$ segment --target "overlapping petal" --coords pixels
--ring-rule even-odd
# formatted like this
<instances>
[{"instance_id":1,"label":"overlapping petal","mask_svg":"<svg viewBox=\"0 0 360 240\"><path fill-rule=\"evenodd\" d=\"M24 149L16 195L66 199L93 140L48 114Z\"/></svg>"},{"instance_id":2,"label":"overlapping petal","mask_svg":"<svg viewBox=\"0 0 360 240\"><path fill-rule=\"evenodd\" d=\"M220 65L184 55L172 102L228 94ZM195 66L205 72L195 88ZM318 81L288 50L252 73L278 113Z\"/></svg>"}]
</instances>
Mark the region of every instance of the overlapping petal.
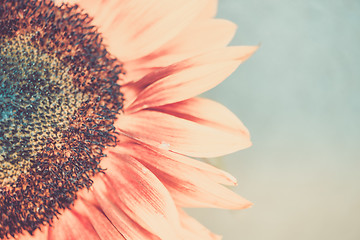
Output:
<instances>
[{"instance_id":1,"label":"overlapping petal","mask_svg":"<svg viewBox=\"0 0 360 240\"><path fill-rule=\"evenodd\" d=\"M192 57L203 54L210 51L224 47L230 42L235 33L236 25L229 21L220 19L205 19L188 26L177 36L150 54L141 58L126 62L126 68L128 71L127 78L124 80L128 82L136 81L151 72L159 68L168 66Z\"/></svg>"},{"instance_id":2,"label":"overlapping petal","mask_svg":"<svg viewBox=\"0 0 360 240\"><path fill-rule=\"evenodd\" d=\"M48 232L49 226L47 225L43 226L42 225L41 229L38 229L34 231L32 235L31 235L27 232L22 232L24 233L20 234L14 238L12 237L11 237L7 240L47 240L48 238Z\"/></svg>"},{"instance_id":3,"label":"overlapping petal","mask_svg":"<svg viewBox=\"0 0 360 240\"><path fill-rule=\"evenodd\" d=\"M256 50L256 47L228 47L220 50L216 50L206 54L189 59L183 61L164 68L147 75L138 82L134 83L132 87L137 94L135 99L126 98L128 102L125 102L127 108L127 112L132 112L151 107L159 106L181 101L194 97L214 87L223 81L227 77L244 61ZM131 90L129 86L127 90Z\"/></svg>"},{"instance_id":4,"label":"overlapping petal","mask_svg":"<svg viewBox=\"0 0 360 240\"><path fill-rule=\"evenodd\" d=\"M215 16L217 12L218 0L208 0L208 1L205 7L201 13L200 12L199 18L211 18L215 17Z\"/></svg>"},{"instance_id":5,"label":"overlapping petal","mask_svg":"<svg viewBox=\"0 0 360 240\"><path fill-rule=\"evenodd\" d=\"M118 147L118 151L125 153L134 157L159 178L161 182L165 185L178 205L185 207L212 207L234 209L240 209L250 207L251 203L213 180L220 180L222 182L231 181L231 175L225 173L219 170L217 171L206 165L177 154L162 150L148 148L137 144L123 144Z\"/></svg>"},{"instance_id":6,"label":"overlapping petal","mask_svg":"<svg viewBox=\"0 0 360 240\"><path fill-rule=\"evenodd\" d=\"M248 131L240 121L226 108L212 101L208 100L193 99L188 102L179 103L169 106L145 110L120 116L114 124L120 132L127 136L158 148L164 148L185 155L197 157L215 157L227 154L251 146ZM201 106L213 110L210 114L196 108ZM194 107L189 106L190 102L195 103ZM214 116L209 116L212 112Z\"/></svg>"},{"instance_id":7,"label":"overlapping petal","mask_svg":"<svg viewBox=\"0 0 360 240\"><path fill-rule=\"evenodd\" d=\"M211 232L197 221L184 212L182 209L179 209L179 213L181 218L181 223L183 227L184 231L183 232L184 239L192 239L211 240L220 240L222 236L219 236Z\"/></svg>"},{"instance_id":8,"label":"overlapping petal","mask_svg":"<svg viewBox=\"0 0 360 240\"><path fill-rule=\"evenodd\" d=\"M99 26L104 35L105 40L108 45L110 51L123 61L127 61L144 56L155 50L174 37L193 21L200 13L205 6L206 2L205 0L147 0L119 1L112 0L96 11L92 10L96 17L93 22ZM82 0L78 3L87 10L87 1Z\"/></svg>"},{"instance_id":9,"label":"overlapping petal","mask_svg":"<svg viewBox=\"0 0 360 240\"><path fill-rule=\"evenodd\" d=\"M127 239L123 236L123 231L120 231L113 222L109 221L109 219L106 213L100 208L99 204L93 201L89 201L81 199L78 203L83 205L84 209L86 209L86 213L88 220L91 224L101 240L118 239L118 240L125 239L123 240ZM93 197L93 193L91 192L86 192L81 195L87 195Z\"/></svg>"},{"instance_id":10,"label":"overlapping petal","mask_svg":"<svg viewBox=\"0 0 360 240\"><path fill-rule=\"evenodd\" d=\"M203 98L192 98L187 100L154 108L155 110L175 116L184 119L215 128L225 130L223 131L235 132L249 137L249 133L247 129L237 116L231 112L231 111L221 104L212 100Z\"/></svg>"},{"instance_id":11,"label":"overlapping petal","mask_svg":"<svg viewBox=\"0 0 360 240\"><path fill-rule=\"evenodd\" d=\"M188 173L192 175L202 175L214 182L222 184L227 185L235 186L237 183L236 179L230 174L213 166L198 160L193 159L180 154L173 153L173 152L161 149L157 149L142 145L141 143L127 142L123 142L118 145L116 149L120 152L125 153L137 159L147 165L151 165L166 172L172 173L172 175L183 176ZM181 171L178 169L186 169L186 171Z\"/></svg>"},{"instance_id":12,"label":"overlapping petal","mask_svg":"<svg viewBox=\"0 0 360 240\"><path fill-rule=\"evenodd\" d=\"M125 239L142 239L155 240L159 240L159 238L142 227L138 223L132 219L125 213L123 211L115 202L119 200L107 198L107 195L102 194L101 192L95 189L94 194L96 198L99 202L100 207L110 222L115 226Z\"/></svg>"},{"instance_id":13,"label":"overlapping petal","mask_svg":"<svg viewBox=\"0 0 360 240\"><path fill-rule=\"evenodd\" d=\"M85 213L86 211L78 200L73 208L74 209L67 209L62 213L60 218L54 220L51 227L49 229L48 235L48 239L65 240L71 239L88 240L99 240L100 238L97 233L92 224L89 224L89 220Z\"/></svg>"},{"instance_id":14,"label":"overlapping petal","mask_svg":"<svg viewBox=\"0 0 360 240\"><path fill-rule=\"evenodd\" d=\"M236 180L230 174L187 156L200 157L217 157L251 146L249 132L239 119L225 107L213 101L194 97L218 85L255 51L257 47L226 47L234 35L236 26L229 21L210 19L216 15L217 0L80 0L78 4L94 17L94 24L99 27L110 52L123 61L128 73L119 83L123 85L121 89L125 96L124 113L119 116L115 123L115 127L120 134L118 147L107 150L108 157L101 161L101 166L106 169L105 174L99 174L94 179L94 184L90 192L82 191L74 210L66 210L60 220L55 220L56 226L49 231L49 239L82 239L84 233L87 239L110 239L114 237L121 239L220 239L184 212L180 207L216 207L232 209L239 209L248 207L252 204L220 184L236 185ZM46 236L46 232L39 237Z\"/></svg>"},{"instance_id":15,"label":"overlapping petal","mask_svg":"<svg viewBox=\"0 0 360 240\"><path fill-rule=\"evenodd\" d=\"M179 217L174 203L169 193L162 183L144 166L139 162L130 156L119 153L115 151L111 151L108 158L102 162L102 167L107 169L106 175L102 177L104 183L106 187L99 187L100 181L94 182L94 188L98 190L102 194L112 200L114 204L133 220L146 230L163 239L177 239L180 229Z\"/></svg>"}]
</instances>

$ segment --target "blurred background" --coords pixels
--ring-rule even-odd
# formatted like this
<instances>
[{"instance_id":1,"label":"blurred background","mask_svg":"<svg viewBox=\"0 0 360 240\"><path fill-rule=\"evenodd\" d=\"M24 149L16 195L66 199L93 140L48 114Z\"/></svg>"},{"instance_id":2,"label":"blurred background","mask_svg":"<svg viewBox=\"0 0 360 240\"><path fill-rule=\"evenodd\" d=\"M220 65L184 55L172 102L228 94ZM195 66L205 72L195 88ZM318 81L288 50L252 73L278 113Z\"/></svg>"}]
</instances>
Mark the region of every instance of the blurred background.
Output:
<instances>
[{"instance_id":1,"label":"blurred background","mask_svg":"<svg viewBox=\"0 0 360 240\"><path fill-rule=\"evenodd\" d=\"M240 185L233 190L255 203L253 207L247 210L235 211L209 209L191 210L191 214L215 232L223 235L225 240L320 240L360 240L360 95L360 0L327 1L319 0L220 0L218 17L231 20L238 25L238 31L231 45L261 45L260 49L229 78L215 89L208 92L203 96L217 100L228 107L240 117L252 134L253 147L213 161L215 164L237 176Z\"/></svg>"}]
</instances>

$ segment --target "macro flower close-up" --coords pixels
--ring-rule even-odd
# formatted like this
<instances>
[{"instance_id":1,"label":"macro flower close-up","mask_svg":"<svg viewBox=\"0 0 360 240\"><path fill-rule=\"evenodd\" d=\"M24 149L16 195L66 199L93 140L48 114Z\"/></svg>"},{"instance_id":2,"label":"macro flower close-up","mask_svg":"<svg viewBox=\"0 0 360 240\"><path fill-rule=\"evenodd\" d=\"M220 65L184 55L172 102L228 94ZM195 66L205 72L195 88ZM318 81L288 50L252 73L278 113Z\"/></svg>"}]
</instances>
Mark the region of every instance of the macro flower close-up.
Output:
<instances>
[{"instance_id":1,"label":"macro flower close-up","mask_svg":"<svg viewBox=\"0 0 360 240\"><path fill-rule=\"evenodd\" d=\"M218 4L216 0L91 0L68 1L32 0L0 0L0 234L0 239L146 239L200 239L220 239L221 233L214 234L185 212L183 208L203 208L244 209L253 204L226 187L236 185L236 179L228 173L202 161L203 158L216 158L249 147L251 143L248 130L234 114L220 103L198 96L219 84L235 71L239 65L254 53L256 46L228 46L236 31L236 25L230 21L215 18Z\"/></svg>"}]
</instances>

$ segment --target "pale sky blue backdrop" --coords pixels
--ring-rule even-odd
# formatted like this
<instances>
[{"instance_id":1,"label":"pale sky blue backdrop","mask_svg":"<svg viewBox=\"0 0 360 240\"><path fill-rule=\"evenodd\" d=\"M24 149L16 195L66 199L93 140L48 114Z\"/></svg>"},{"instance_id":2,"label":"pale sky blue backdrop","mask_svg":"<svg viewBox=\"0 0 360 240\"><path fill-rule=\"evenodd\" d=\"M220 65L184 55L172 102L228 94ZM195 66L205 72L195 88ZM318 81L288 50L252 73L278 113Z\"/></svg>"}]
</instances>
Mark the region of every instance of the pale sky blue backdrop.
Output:
<instances>
[{"instance_id":1,"label":"pale sky blue backdrop","mask_svg":"<svg viewBox=\"0 0 360 240\"><path fill-rule=\"evenodd\" d=\"M360 239L360 155L359 151L360 121L360 0L220 0L218 17L229 19L238 24L238 31L232 45L262 45L257 53L245 63L226 81L205 95L222 103L234 111L244 122L252 134L253 147L224 158L218 164L238 178L239 186L234 190L255 203L251 209L240 211L214 210L193 210L192 214L214 231L224 235L224 240L356 240Z\"/></svg>"}]
</instances>

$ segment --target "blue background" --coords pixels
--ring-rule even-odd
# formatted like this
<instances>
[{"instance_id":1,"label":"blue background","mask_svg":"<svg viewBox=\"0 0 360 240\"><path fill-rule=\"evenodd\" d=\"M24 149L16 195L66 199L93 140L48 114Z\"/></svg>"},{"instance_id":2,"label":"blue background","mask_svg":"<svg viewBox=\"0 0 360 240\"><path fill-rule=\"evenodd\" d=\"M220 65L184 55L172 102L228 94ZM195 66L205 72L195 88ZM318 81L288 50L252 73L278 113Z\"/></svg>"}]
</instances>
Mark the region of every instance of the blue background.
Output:
<instances>
[{"instance_id":1,"label":"blue background","mask_svg":"<svg viewBox=\"0 0 360 240\"><path fill-rule=\"evenodd\" d=\"M211 159L212 163L232 173L239 181L239 186L233 190L255 203L251 209L236 211L200 209L190 211L194 216L215 232L222 234L225 240L288 240L319 240L360 239L360 156L359 152L360 122L360 26L360 1L356 0L333 1L311 0L220 0L218 17L229 19L238 25L237 33L231 45L261 45L260 49L229 78L215 89L203 95L216 100L228 107L241 118L252 134L253 147L219 159Z\"/></svg>"}]
</instances>

